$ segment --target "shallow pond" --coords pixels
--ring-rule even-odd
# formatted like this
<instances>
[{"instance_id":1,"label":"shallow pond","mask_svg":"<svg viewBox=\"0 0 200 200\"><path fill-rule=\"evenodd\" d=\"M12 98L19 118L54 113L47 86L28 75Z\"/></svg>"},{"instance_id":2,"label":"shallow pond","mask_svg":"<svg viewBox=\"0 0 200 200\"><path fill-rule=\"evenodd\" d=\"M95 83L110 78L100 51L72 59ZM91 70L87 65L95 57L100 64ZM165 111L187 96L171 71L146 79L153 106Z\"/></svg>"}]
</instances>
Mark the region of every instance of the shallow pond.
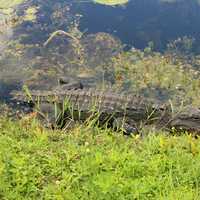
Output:
<instances>
[{"instance_id":1,"label":"shallow pond","mask_svg":"<svg viewBox=\"0 0 200 200\"><path fill-rule=\"evenodd\" d=\"M135 48L143 49L148 46L153 50L162 52L166 51L169 43L175 41L181 41L183 37L185 43L180 48L185 48L188 52L198 54L200 51L200 4L198 0L130 0L128 4L116 6L108 6L95 3L91 1L84 1L58 0L55 2L49 1L45 2L41 0L32 0L18 6L15 10L18 18L16 21L10 20L13 24L9 24L9 19L4 20L2 13L0 16L0 24L1 28L0 35L0 93L1 99L4 99L13 88L18 88L25 83L32 88L52 88L47 85L51 83L56 84L56 79L62 74L72 77L97 82L108 81L111 85L116 81L113 72L112 63L110 58L117 55L123 51ZM67 38L59 35L53 39L45 47L44 45L51 33L57 30L62 30L74 36ZM175 43L175 47L178 47L179 43ZM73 37L78 39L73 41ZM51 81L54 76L55 81Z\"/></svg>"}]
</instances>

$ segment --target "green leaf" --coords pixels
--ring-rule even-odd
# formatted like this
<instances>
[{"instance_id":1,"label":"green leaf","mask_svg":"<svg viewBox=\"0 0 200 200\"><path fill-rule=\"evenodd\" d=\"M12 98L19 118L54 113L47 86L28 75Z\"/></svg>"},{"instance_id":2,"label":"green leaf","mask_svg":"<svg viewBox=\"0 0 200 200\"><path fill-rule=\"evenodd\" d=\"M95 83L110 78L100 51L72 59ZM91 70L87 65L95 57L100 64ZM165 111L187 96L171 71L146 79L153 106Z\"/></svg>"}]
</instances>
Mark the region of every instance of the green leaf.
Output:
<instances>
[{"instance_id":1,"label":"green leaf","mask_svg":"<svg viewBox=\"0 0 200 200\"><path fill-rule=\"evenodd\" d=\"M96 3L112 6L119 5L120 5L128 3L129 0L92 0Z\"/></svg>"}]
</instances>

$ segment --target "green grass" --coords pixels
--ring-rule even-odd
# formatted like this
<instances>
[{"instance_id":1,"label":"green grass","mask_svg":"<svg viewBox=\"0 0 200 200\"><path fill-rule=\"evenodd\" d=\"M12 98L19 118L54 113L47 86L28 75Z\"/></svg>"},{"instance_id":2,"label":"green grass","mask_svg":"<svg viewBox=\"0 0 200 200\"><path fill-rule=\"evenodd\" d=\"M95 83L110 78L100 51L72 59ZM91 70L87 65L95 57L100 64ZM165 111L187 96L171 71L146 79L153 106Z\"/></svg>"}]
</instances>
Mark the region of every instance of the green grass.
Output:
<instances>
[{"instance_id":1,"label":"green grass","mask_svg":"<svg viewBox=\"0 0 200 200\"><path fill-rule=\"evenodd\" d=\"M58 200L67 199L103 199L101 200L118 199L161 199L165 200L172 199L190 200L199 199L200 191L199 187L200 181L200 155L199 151L200 147L200 141L191 137L186 135L180 136L164 136L163 132L157 136L151 135L144 138L134 137L126 137L108 130L102 130L98 128L91 128L78 126L69 132L55 131L47 130L39 126L37 121L28 118L17 122L13 122L3 117L0 121L0 199L46 199Z\"/></svg>"}]
</instances>

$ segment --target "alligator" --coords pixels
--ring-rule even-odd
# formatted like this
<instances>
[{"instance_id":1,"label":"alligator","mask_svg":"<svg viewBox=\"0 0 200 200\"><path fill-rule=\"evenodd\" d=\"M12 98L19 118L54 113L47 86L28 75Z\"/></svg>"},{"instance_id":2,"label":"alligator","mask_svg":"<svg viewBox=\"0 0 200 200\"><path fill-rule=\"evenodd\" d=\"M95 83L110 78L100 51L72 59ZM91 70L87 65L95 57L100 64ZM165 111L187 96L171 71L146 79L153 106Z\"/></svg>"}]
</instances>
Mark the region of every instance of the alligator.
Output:
<instances>
[{"instance_id":1,"label":"alligator","mask_svg":"<svg viewBox=\"0 0 200 200\"><path fill-rule=\"evenodd\" d=\"M196 107L194 107L190 105L191 106L187 106L181 109L180 110L180 111L174 114L168 122L168 127L171 129L173 129L180 132L185 132L190 133L196 136L200 135L200 109Z\"/></svg>"},{"instance_id":2,"label":"alligator","mask_svg":"<svg viewBox=\"0 0 200 200\"><path fill-rule=\"evenodd\" d=\"M113 127L115 129L122 130L126 134L134 133L138 133L137 124L142 122L146 124L151 124L155 122L160 125L163 119L170 118L166 115L169 113L164 105L155 104L153 101L147 100L139 96L118 94L108 91L102 91L90 88L82 88L82 84L76 84L77 87L73 88L72 85L65 85L51 91L43 91L37 90L27 91L28 95L21 91L17 92L12 92L13 99L19 102L27 103L31 106L36 107L38 106L41 114L49 117L46 117L51 125L53 121L54 123L56 120L58 124L66 124L67 119L71 119L76 120L83 121L87 119L97 119L99 125L105 125L109 127ZM56 110L60 110L61 115L55 119L55 114Z\"/></svg>"},{"instance_id":3,"label":"alligator","mask_svg":"<svg viewBox=\"0 0 200 200\"><path fill-rule=\"evenodd\" d=\"M28 91L28 95L21 91L17 92L12 92L13 98L16 101L26 103L33 107L39 107L39 112L48 122L51 125L56 123L62 126L73 120L84 121L88 119L97 119L96 121L100 126L105 125L124 132L124 134L139 134L139 125L146 125L155 124L156 127L163 128L167 130L186 131L196 133L200 133L200 110L190 106L175 114L172 113L171 106L168 104L155 103L154 100L146 99L143 97L135 95L129 95L119 94L108 91L102 91L90 88L83 88L82 83L75 83L71 84L67 84L52 90L46 91L34 90ZM56 112L60 114L55 115Z\"/></svg>"}]
</instances>

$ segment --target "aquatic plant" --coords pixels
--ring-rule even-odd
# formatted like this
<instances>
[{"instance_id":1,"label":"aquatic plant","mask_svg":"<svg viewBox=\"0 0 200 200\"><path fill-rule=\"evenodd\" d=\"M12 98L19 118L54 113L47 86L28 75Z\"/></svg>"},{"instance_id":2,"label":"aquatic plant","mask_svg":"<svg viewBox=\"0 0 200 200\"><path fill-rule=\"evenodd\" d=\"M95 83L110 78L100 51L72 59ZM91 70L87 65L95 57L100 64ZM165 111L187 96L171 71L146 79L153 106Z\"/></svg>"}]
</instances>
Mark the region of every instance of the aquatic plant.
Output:
<instances>
[{"instance_id":1,"label":"aquatic plant","mask_svg":"<svg viewBox=\"0 0 200 200\"><path fill-rule=\"evenodd\" d=\"M129 0L92 0L96 3L107 5L112 6L120 5L128 3Z\"/></svg>"},{"instance_id":2,"label":"aquatic plant","mask_svg":"<svg viewBox=\"0 0 200 200\"><path fill-rule=\"evenodd\" d=\"M17 6L19 4L24 2L24 0L5 0L7 1L3 0L0 0L0 9L6 9Z\"/></svg>"},{"instance_id":3,"label":"aquatic plant","mask_svg":"<svg viewBox=\"0 0 200 200\"><path fill-rule=\"evenodd\" d=\"M117 56L113 59L114 64L115 76L116 81L115 86L117 88L124 87L125 92L129 90L133 93L138 93L147 97L154 98L158 100L165 101L171 100L173 104L178 106L182 103L187 104L191 103L199 106L199 98L200 94L199 89L200 82L199 75L199 71L194 69L193 64L185 63L184 64L184 60L178 59L174 60L174 54L161 54L153 52L147 52L134 49L128 52L124 53Z\"/></svg>"}]
</instances>

